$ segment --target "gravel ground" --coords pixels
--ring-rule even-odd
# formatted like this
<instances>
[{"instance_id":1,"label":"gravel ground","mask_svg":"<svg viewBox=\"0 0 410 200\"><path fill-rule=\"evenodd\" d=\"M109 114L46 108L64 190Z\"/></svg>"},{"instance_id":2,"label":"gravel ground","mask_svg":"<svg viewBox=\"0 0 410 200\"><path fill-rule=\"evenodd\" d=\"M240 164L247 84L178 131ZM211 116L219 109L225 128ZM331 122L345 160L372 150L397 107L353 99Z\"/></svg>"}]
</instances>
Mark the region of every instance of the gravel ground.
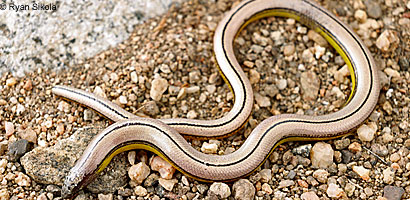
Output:
<instances>
[{"instance_id":1,"label":"gravel ground","mask_svg":"<svg viewBox=\"0 0 410 200\"><path fill-rule=\"evenodd\" d=\"M46 172L50 178L41 181L41 176L32 172L41 168L27 165L41 159L50 164L41 167L49 168L67 161L32 156L36 152L52 152L74 138L86 138L113 123L90 110L51 94L51 87L58 84L69 85L105 96L136 115L157 118L183 117L201 119L213 119L223 116L232 106L232 95L218 72L212 50L213 33L224 12L230 10L232 1L189 1L173 8L165 15L150 19L145 23L137 25L129 38L115 46L88 59L80 59L68 68L53 71L42 67L20 78L6 72L0 80L0 198L7 199L59 199L62 184L61 179L53 178L55 172ZM103 174L115 173L110 178L95 181L104 183L120 179L119 186L92 187L80 194L77 199L283 199L410 199L410 138L409 131L410 81L409 64L410 50L410 4L402 0L373 1L369 0L356 0L347 2L324 0L319 2L355 30L369 48L379 67L382 87L378 104L369 119L351 135L335 140L308 143L298 142L286 143L277 147L265 164L254 174L232 183L200 183L177 172L166 175L155 172L153 163L162 163L154 154L137 150L120 154L114 163L124 163L120 167L113 163ZM255 94L254 110L247 126L237 134L221 140L188 140L197 150L225 154L239 148L254 127L269 116L285 113L319 115L336 111L342 107L350 94L349 74L342 59L322 38L294 20L271 17L252 23L241 32L235 42L237 57L251 81ZM152 97L151 90L158 87L159 79L165 79L167 90ZM136 172L148 171L141 181L135 176Z\"/></svg>"}]
</instances>

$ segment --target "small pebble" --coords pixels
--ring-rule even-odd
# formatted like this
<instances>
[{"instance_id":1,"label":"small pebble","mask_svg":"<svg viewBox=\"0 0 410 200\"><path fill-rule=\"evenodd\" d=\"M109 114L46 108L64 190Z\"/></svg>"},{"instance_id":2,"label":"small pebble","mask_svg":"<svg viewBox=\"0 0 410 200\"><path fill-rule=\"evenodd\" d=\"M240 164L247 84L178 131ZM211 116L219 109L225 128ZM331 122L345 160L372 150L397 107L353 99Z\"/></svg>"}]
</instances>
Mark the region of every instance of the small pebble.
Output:
<instances>
[{"instance_id":1,"label":"small pebble","mask_svg":"<svg viewBox=\"0 0 410 200\"><path fill-rule=\"evenodd\" d=\"M148 193L146 189L144 187L140 186L136 186L134 190L134 193L138 196L143 197L147 195Z\"/></svg>"},{"instance_id":2,"label":"small pebble","mask_svg":"<svg viewBox=\"0 0 410 200\"><path fill-rule=\"evenodd\" d=\"M340 188L339 187L337 184L331 183L328 186L328 187L326 191L327 195L331 198L340 198L344 196L345 196L345 192Z\"/></svg>"},{"instance_id":3,"label":"small pebble","mask_svg":"<svg viewBox=\"0 0 410 200\"><path fill-rule=\"evenodd\" d=\"M320 200L316 193L312 191L310 192L306 192L301 195L301 199L304 200Z\"/></svg>"},{"instance_id":4,"label":"small pebble","mask_svg":"<svg viewBox=\"0 0 410 200\"><path fill-rule=\"evenodd\" d=\"M138 76L136 72L134 71L130 73L130 77L132 82L134 83L138 83Z\"/></svg>"},{"instance_id":5,"label":"small pebble","mask_svg":"<svg viewBox=\"0 0 410 200\"><path fill-rule=\"evenodd\" d=\"M137 164L130 167L129 171L128 169L128 174L130 178L138 184L140 184L147 178L150 173L150 169L145 163L141 162Z\"/></svg>"},{"instance_id":6,"label":"small pebble","mask_svg":"<svg viewBox=\"0 0 410 200\"><path fill-rule=\"evenodd\" d=\"M326 47L328 43L327 43L326 39L325 39L318 33L312 30L309 30L308 33L308 38L312 40L318 44L323 47Z\"/></svg>"},{"instance_id":7,"label":"small pebble","mask_svg":"<svg viewBox=\"0 0 410 200\"><path fill-rule=\"evenodd\" d=\"M312 164L312 167L317 168L326 168L333 164L333 158L334 152L330 144L329 144L322 142L317 142L313 147L311 151L310 156Z\"/></svg>"},{"instance_id":8,"label":"small pebble","mask_svg":"<svg viewBox=\"0 0 410 200\"><path fill-rule=\"evenodd\" d=\"M279 79L276 85L279 90L282 90L286 88L287 86L287 80L285 79Z\"/></svg>"},{"instance_id":9,"label":"small pebble","mask_svg":"<svg viewBox=\"0 0 410 200\"><path fill-rule=\"evenodd\" d=\"M290 180L283 180L279 182L279 186L278 187L279 189L284 188L286 188L295 184L294 181Z\"/></svg>"},{"instance_id":10,"label":"small pebble","mask_svg":"<svg viewBox=\"0 0 410 200\"><path fill-rule=\"evenodd\" d=\"M303 99L307 101L311 101L316 100L318 93L320 85L320 81L317 75L312 71L306 71L308 72L303 72L300 79L302 91L303 91Z\"/></svg>"},{"instance_id":11,"label":"small pebble","mask_svg":"<svg viewBox=\"0 0 410 200\"><path fill-rule=\"evenodd\" d=\"M353 168L352 168L354 172L360 176L363 180L368 181L370 178L370 170L367 169L362 166L353 166Z\"/></svg>"},{"instance_id":12,"label":"small pebble","mask_svg":"<svg viewBox=\"0 0 410 200\"><path fill-rule=\"evenodd\" d=\"M383 190L383 197L384 197L388 200L398 200L402 199L403 194L404 196L405 190L403 188L395 186L391 186L387 185L389 186L385 186Z\"/></svg>"},{"instance_id":13,"label":"small pebble","mask_svg":"<svg viewBox=\"0 0 410 200\"><path fill-rule=\"evenodd\" d=\"M21 138L26 140L32 143L36 143L37 141L37 135L35 131L30 128L25 128L27 129L18 132L19 137L21 137Z\"/></svg>"},{"instance_id":14,"label":"small pebble","mask_svg":"<svg viewBox=\"0 0 410 200\"><path fill-rule=\"evenodd\" d=\"M167 90L168 86L168 81L165 79L161 78L157 78L152 81L151 84L150 96L153 100L158 101L162 98L163 93Z\"/></svg>"},{"instance_id":15,"label":"small pebble","mask_svg":"<svg viewBox=\"0 0 410 200\"><path fill-rule=\"evenodd\" d=\"M157 171L159 172L162 178L167 179L171 179L176 169L170 164L159 156L155 156L155 157L151 159L150 164L152 170Z\"/></svg>"},{"instance_id":16,"label":"small pebble","mask_svg":"<svg viewBox=\"0 0 410 200\"><path fill-rule=\"evenodd\" d=\"M263 169L258 173L262 176L261 177L260 181L264 183L265 183L271 180L272 176L272 173L270 169Z\"/></svg>"},{"instance_id":17,"label":"small pebble","mask_svg":"<svg viewBox=\"0 0 410 200\"><path fill-rule=\"evenodd\" d=\"M254 95L256 103L261 107L270 107L271 105L270 98L269 98L265 96L260 95L259 93L255 92Z\"/></svg>"},{"instance_id":18,"label":"small pebble","mask_svg":"<svg viewBox=\"0 0 410 200\"><path fill-rule=\"evenodd\" d=\"M30 177L21 172L17 172L16 174L15 181L19 186L29 186L31 185L31 181Z\"/></svg>"},{"instance_id":19,"label":"small pebble","mask_svg":"<svg viewBox=\"0 0 410 200\"><path fill-rule=\"evenodd\" d=\"M24 139L21 139L11 143L8 147L8 154L11 161L16 161L21 157L27 152L30 150L30 146L28 141Z\"/></svg>"},{"instance_id":20,"label":"small pebble","mask_svg":"<svg viewBox=\"0 0 410 200\"><path fill-rule=\"evenodd\" d=\"M295 50L295 45L291 44L290 45L286 45L283 50L285 56L292 56L290 55L294 54Z\"/></svg>"},{"instance_id":21,"label":"small pebble","mask_svg":"<svg viewBox=\"0 0 410 200\"><path fill-rule=\"evenodd\" d=\"M358 9L360 10L356 10L354 16L358 21L362 23L366 21L367 19L367 15L365 11Z\"/></svg>"},{"instance_id":22,"label":"small pebble","mask_svg":"<svg viewBox=\"0 0 410 200\"><path fill-rule=\"evenodd\" d=\"M149 101L145 103L144 102L143 109L144 113L145 113L151 116L155 116L159 114L159 108L156 103L155 101Z\"/></svg>"},{"instance_id":23,"label":"small pebble","mask_svg":"<svg viewBox=\"0 0 410 200\"><path fill-rule=\"evenodd\" d=\"M199 116L198 115L195 111L196 110L190 110L187 114L187 118L190 119L195 119Z\"/></svg>"},{"instance_id":24,"label":"small pebble","mask_svg":"<svg viewBox=\"0 0 410 200\"><path fill-rule=\"evenodd\" d=\"M172 191L172 190L174 186L178 181L175 179L169 179L159 178L159 180L158 180L160 185L165 189L168 191Z\"/></svg>"},{"instance_id":25,"label":"small pebble","mask_svg":"<svg viewBox=\"0 0 410 200\"><path fill-rule=\"evenodd\" d=\"M98 200L113 200L113 194L109 193L110 194L98 194Z\"/></svg>"},{"instance_id":26,"label":"small pebble","mask_svg":"<svg viewBox=\"0 0 410 200\"><path fill-rule=\"evenodd\" d=\"M93 92L95 94L98 96L102 97L103 98L107 98L106 94L105 93L101 87L97 86L96 86Z\"/></svg>"},{"instance_id":27,"label":"small pebble","mask_svg":"<svg viewBox=\"0 0 410 200\"><path fill-rule=\"evenodd\" d=\"M17 82L18 81L14 78L10 78L6 80L6 85L10 87L14 86Z\"/></svg>"},{"instance_id":28,"label":"small pebble","mask_svg":"<svg viewBox=\"0 0 410 200\"><path fill-rule=\"evenodd\" d=\"M361 125L357 130L357 133L360 140L365 142L369 142L373 140L376 132L377 130L377 126L374 122L370 122L370 123L366 125L366 124Z\"/></svg>"},{"instance_id":29,"label":"small pebble","mask_svg":"<svg viewBox=\"0 0 410 200\"><path fill-rule=\"evenodd\" d=\"M201 150L203 152L209 154L213 154L217 153L218 147L218 145L217 144L204 142L202 145Z\"/></svg>"},{"instance_id":30,"label":"small pebble","mask_svg":"<svg viewBox=\"0 0 410 200\"><path fill-rule=\"evenodd\" d=\"M249 71L249 80L251 84L255 84L259 82L260 80L260 73L256 70L252 69L250 70Z\"/></svg>"},{"instance_id":31,"label":"small pebble","mask_svg":"<svg viewBox=\"0 0 410 200\"><path fill-rule=\"evenodd\" d=\"M126 105L128 102L127 97L121 95L118 99L118 102L123 105Z\"/></svg>"},{"instance_id":32,"label":"small pebble","mask_svg":"<svg viewBox=\"0 0 410 200\"><path fill-rule=\"evenodd\" d=\"M394 181L395 173L393 169L389 167L390 168L385 168L387 169L383 170L383 179L384 183L388 184L392 184Z\"/></svg>"},{"instance_id":33,"label":"small pebble","mask_svg":"<svg viewBox=\"0 0 410 200\"><path fill-rule=\"evenodd\" d=\"M329 174L326 170L322 169L320 169L316 170L313 174L313 177L321 183L326 183L328 178Z\"/></svg>"},{"instance_id":34,"label":"small pebble","mask_svg":"<svg viewBox=\"0 0 410 200\"><path fill-rule=\"evenodd\" d=\"M396 32L392 30L386 30L377 38L376 43L377 48L379 48L383 52L387 52L392 50L396 48L400 40L399 39Z\"/></svg>"},{"instance_id":35,"label":"small pebble","mask_svg":"<svg viewBox=\"0 0 410 200\"><path fill-rule=\"evenodd\" d=\"M354 142L350 144L348 148L350 152L351 151L352 153L356 153L361 151L362 149L360 144L356 142Z\"/></svg>"},{"instance_id":36,"label":"small pebble","mask_svg":"<svg viewBox=\"0 0 410 200\"><path fill-rule=\"evenodd\" d=\"M218 182L215 182L210 186L209 191L210 192L216 195L217 195L217 197L221 199L228 198L231 194L231 192L229 186L227 184Z\"/></svg>"},{"instance_id":37,"label":"small pebble","mask_svg":"<svg viewBox=\"0 0 410 200\"><path fill-rule=\"evenodd\" d=\"M240 179L234 183L232 187L233 195L236 200L253 200L254 198L255 192L255 188L254 186L249 180L245 179Z\"/></svg>"},{"instance_id":38,"label":"small pebble","mask_svg":"<svg viewBox=\"0 0 410 200\"><path fill-rule=\"evenodd\" d=\"M268 183L264 183L262 186L262 191L266 193L266 194L270 194L269 195L273 193L273 191L271 187Z\"/></svg>"},{"instance_id":39,"label":"small pebble","mask_svg":"<svg viewBox=\"0 0 410 200\"><path fill-rule=\"evenodd\" d=\"M14 124L11 122L5 121L4 123L6 135L8 137L14 134L15 129L14 128Z\"/></svg>"}]
</instances>

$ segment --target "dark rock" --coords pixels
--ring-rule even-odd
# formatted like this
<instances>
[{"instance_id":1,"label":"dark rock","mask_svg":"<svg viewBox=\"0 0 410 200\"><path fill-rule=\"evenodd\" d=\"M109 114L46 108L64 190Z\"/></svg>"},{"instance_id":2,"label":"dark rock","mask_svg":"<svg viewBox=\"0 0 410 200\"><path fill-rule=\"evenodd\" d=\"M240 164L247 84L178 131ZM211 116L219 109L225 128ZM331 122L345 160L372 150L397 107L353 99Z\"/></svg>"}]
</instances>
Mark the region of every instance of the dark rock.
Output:
<instances>
[{"instance_id":1,"label":"dark rock","mask_svg":"<svg viewBox=\"0 0 410 200\"><path fill-rule=\"evenodd\" d=\"M342 161L345 165L346 164L350 163L354 155L354 154L347 150L343 150L341 151L342 155Z\"/></svg>"},{"instance_id":2,"label":"dark rock","mask_svg":"<svg viewBox=\"0 0 410 200\"><path fill-rule=\"evenodd\" d=\"M16 161L25 154L29 150L31 146L28 141L24 139L20 139L10 144L8 148L8 155L11 161Z\"/></svg>"},{"instance_id":3,"label":"dark rock","mask_svg":"<svg viewBox=\"0 0 410 200\"><path fill-rule=\"evenodd\" d=\"M372 0L366 0L365 3L367 11L367 15L372 18L377 19L381 17L382 15L382 10L378 1Z\"/></svg>"},{"instance_id":4,"label":"dark rock","mask_svg":"<svg viewBox=\"0 0 410 200\"><path fill-rule=\"evenodd\" d=\"M400 200L405 192L403 188L394 186L385 186L384 189L383 194L384 192L383 197L384 197L389 200Z\"/></svg>"},{"instance_id":5,"label":"dark rock","mask_svg":"<svg viewBox=\"0 0 410 200\"><path fill-rule=\"evenodd\" d=\"M88 128L81 129L68 138L59 141L56 145L46 148L38 147L27 153L21 158L21 162L27 174L35 181L39 183L56 185L61 186L65 178L69 171L75 163L76 160L80 157L93 136L100 132L102 129ZM127 182L127 165L129 165L125 154L121 154L114 157L114 158L102 173L86 188L90 191L96 193L108 192L112 193L116 191L119 187L124 186Z\"/></svg>"}]
</instances>

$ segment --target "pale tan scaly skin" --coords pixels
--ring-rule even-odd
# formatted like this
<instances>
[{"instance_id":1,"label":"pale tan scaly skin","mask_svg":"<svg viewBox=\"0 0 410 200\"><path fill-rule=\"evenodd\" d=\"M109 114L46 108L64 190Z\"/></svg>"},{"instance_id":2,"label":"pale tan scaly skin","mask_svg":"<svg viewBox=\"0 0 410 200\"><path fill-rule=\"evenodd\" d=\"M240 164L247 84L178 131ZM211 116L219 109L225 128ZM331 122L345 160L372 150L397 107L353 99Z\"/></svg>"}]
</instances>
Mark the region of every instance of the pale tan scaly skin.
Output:
<instances>
[{"instance_id":1,"label":"pale tan scaly skin","mask_svg":"<svg viewBox=\"0 0 410 200\"><path fill-rule=\"evenodd\" d=\"M237 33L248 21L270 15L288 16L293 17L308 25L317 31L324 31L324 35L335 48L352 68L353 93L347 105L335 113L319 116L309 116L289 114L274 116L263 121L255 128L241 147L233 153L226 155L210 155L199 152L189 145L179 133L183 130L200 130L204 128L195 128L197 121L190 128L169 126L168 121L162 122L154 119L140 118L127 114L130 119L124 120L120 117L111 117L112 112L101 111L96 102L92 102L88 105L117 122L107 128L93 139L82 156L71 170L64 184L63 194L67 196L74 195L91 181L107 164L115 154L133 148L138 148L150 150L164 158L184 174L202 181L231 181L250 174L260 166L278 144L293 140L319 140L336 138L344 135L358 126L368 117L373 110L377 102L379 93L379 86L376 67L369 51L356 35L333 15L321 7L307 0L247 0L232 9L220 23L216 31L214 41L214 49L218 63L221 68L240 68L234 55L232 43ZM240 85L240 82L246 82L245 90L234 89L236 98L235 104L242 104L246 96L252 96L251 90L246 90L248 86L247 78L241 74L230 81L232 86ZM123 113L117 105L111 103L109 107ZM202 122L211 123L217 122L211 120ZM231 112L236 114L235 105ZM227 78L232 74L226 72ZM197 135L205 135L201 133L193 133ZM246 94L240 92L251 92ZM57 89L52 91L57 93ZM71 99L69 95L65 97Z\"/></svg>"}]
</instances>

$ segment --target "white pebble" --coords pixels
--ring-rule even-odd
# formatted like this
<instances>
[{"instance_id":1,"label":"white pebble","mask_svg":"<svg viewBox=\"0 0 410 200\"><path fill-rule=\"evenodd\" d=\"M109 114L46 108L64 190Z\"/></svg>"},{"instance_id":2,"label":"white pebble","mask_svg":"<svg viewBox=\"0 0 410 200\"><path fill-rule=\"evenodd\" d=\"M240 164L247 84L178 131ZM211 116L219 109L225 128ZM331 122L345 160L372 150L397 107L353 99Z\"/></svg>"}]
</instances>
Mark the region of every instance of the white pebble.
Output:
<instances>
[{"instance_id":1,"label":"white pebble","mask_svg":"<svg viewBox=\"0 0 410 200\"><path fill-rule=\"evenodd\" d=\"M127 104L128 100L127 102L127 97L126 97L122 95L118 98L119 103L123 105Z\"/></svg>"},{"instance_id":2,"label":"white pebble","mask_svg":"<svg viewBox=\"0 0 410 200\"><path fill-rule=\"evenodd\" d=\"M353 166L353 168L352 168L355 173L359 175L362 179L366 181L370 179L370 170L367 169L362 166Z\"/></svg>"},{"instance_id":3,"label":"white pebble","mask_svg":"<svg viewBox=\"0 0 410 200\"><path fill-rule=\"evenodd\" d=\"M218 182L215 182L210 186L209 191L218 196L218 198L223 199L224 199L230 196L231 194L231 192L229 186L227 184Z\"/></svg>"},{"instance_id":4,"label":"white pebble","mask_svg":"<svg viewBox=\"0 0 410 200\"><path fill-rule=\"evenodd\" d=\"M357 130L357 133L360 140L363 141L368 142L373 140L376 132L377 130L377 125L373 122L370 123L361 125Z\"/></svg>"},{"instance_id":5,"label":"white pebble","mask_svg":"<svg viewBox=\"0 0 410 200\"><path fill-rule=\"evenodd\" d=\"M328 186L328 187L326 191L327 195L332 198L340 198L344 196L345 196L345 192L340 188L339 187L337 184L331 183Z\"/></svg>"},{"instance_id":6,"label":"white pebble","mask_svg":"<svg viewBox=\"0 0 410 200\"><path fill-rule=\"evenodd\" d=\"M104 91L103 91L101 87L97 86L96 86L93 93L101 97L106 98L107 98L107 97Z\"/></svg>"},{"instance_id":7,"label":"white pebble","mask_svg":"<svg viewBox=\"0 0 410 200\"><path fill-rule=\"evenodd\" d=\"M128 169L128 174L131 179L132 180L139 184L140 184L147 178L150 173L150 169L145 163L141 162L136 165L131 166L129 170Z\"/></svg>"},{"instance_id":8,"label":"white pebble","mask_svg":"<svg viewBox=\"0 0 410 200\"><path fill-rule=\"evenodd\" d=\"M385 52L392 50L393 46L394 45L398 43L399 43L399 39L397 36L396 32L392 30L385 30L378 38L376 41L376 46L381 50Z\"/></svg>"},{"instance_id":9,"label":"white pebble","mask_svg":"<svg viewBox=\"0 0 410 200\"><path fill-rule=\"evenodd\" d=\"M334 152L330 144L329 144L322 142L318 142L312 147L310 155L312 164L312 167L317 168L326 168L333 164L333 156Z\"/></svg>"},{"instance_id":10,"label":"white pebble","mask_svg":"<svg viewBox=\"0 0 410 200\"><path fill-rule=\"evenodd\" d=\"M194 110L190 110L187 114L187 118L189 119L193 119L197 118L197 114Z\"/></svg>"},{"instance_id":11,"label":"white pebble","mask_svg":"<svg viewBox=\"0 0 410 200\"><path fill-rule=\"evenodd\" d=\"M259 93L255 92L254 94L255 100L260 107L267 107L271 106L271 103L269 98L265 96L260 95Z\"/></svg>"},{"instance_id":12,"label":"white pebble","mask_svg":"<svg viewBox=\"0 0 410 200\"><path fill-rule=\"evenodd\" d=\"M285 79L280 79L278 80L276 85L279 90L282 90L286 88L287 86L287 80Z\"/></svg>"},{"instance_id":13,"label":"white pebble","mask_svg":"<svg viewBox=\"0 0 410 200\"><path fill-rule=\"evenodd\" d=\"M153 100L158 101L162 98L163 93L167 90L168 86L168 81L165 79L161 78L157 78L151 82L151 85L150 96Z\"/></svg>"},{"instance_id":14,"label":"white pebble","mask_svg":"<svg viewBox=\"0 0 410 200\"><path fill-rule=\"evenodd\" d=\"M144 187L140 186L136 186L134 191L137 196L143 197L147 195L148 193L146 189Z\"/></svg>"},{"instance_id":15,"label":"white pebble","mask_svg":"<svg viewBox=\"0 0 410 200\"><path fill-rule=\"evenodd\" d=\"M150 164L152 170L157 171L159 172L162 178L167 179L171 179L175 171L175 168L170 164L164 160L160 157L159 156L155 156L155 157L151 159Z\"/></svg>"},{"instance_id":16,"label":"white pebble","mask_svg":"<svg viewBox=\"0 0 410 200\"><path fill-rule=\"evenodd\" d=\"M168 179L159 178L159 184L163 187L168 191L172 191L173 187L174 187L175 183L179 182L175 179L168 180Z\"/></svg>"},{"instance_id":17,"label":"white pebble","mask_svg":"<svg viewBox=\"0 0 410 200\"><path fill-rule=\"evenodd\" d=\"M387 75L394 78L398 78L400 77L400 73L399 72L395 70L390 68L386 68L384 71Z\"/></svg>"},{"instance_id":18,"label":"white pebble","mask_svg":"<svg viewBox=\"0 0 410 200\"><path fill-rule=\"evenodd\" d=\"M30 186L31 182L31 181L30 177L21 172L17 172L16 175L15 182L20 186Z\"/></svg>"},{"instance_id":19,"label":"white pebble","mask_svg":"<svg viewBox=\"0 0 410 200\"><path fill-rule=\"evenodd\" d=\"M217 152L218 146L218 145L214 143L210 143L204 142L201 148L201 151L205 153L211 154L215 154Z\"/></svg>"},{"instance_id":20,"label":"white pebble","mask_svg":"<svg viewBox=\"0 0 410 200\"><path fill-rule=\"evenodd\" d=\"M14 126L15 125L11 122L6 121L5 124L5 128L6 136L8 137L12 135L13 135L14 131L15 131Z\"/></svg>"},{"instance_id":21,"label":"white pebble","mask_svg":"<svg viewBox=\"0 0 410 200\"><path fill-rule=\"evenodd\" d=\"M358 21L362 23L366 21L367 19L367 13L364 11L360 9L358 11L357 9L354 15L354 16Z\"/></svg>"},{"instance_id":22,"label":"white pebble","mask_svg":"<svg viewBox=\"0 0 410 200\"><path fill-rule=\"evenodd\" d=\"M134 71L130 73L131 81L134 83L138 83L138 76L136 72Z\"/></svg>"}]
</instances>

